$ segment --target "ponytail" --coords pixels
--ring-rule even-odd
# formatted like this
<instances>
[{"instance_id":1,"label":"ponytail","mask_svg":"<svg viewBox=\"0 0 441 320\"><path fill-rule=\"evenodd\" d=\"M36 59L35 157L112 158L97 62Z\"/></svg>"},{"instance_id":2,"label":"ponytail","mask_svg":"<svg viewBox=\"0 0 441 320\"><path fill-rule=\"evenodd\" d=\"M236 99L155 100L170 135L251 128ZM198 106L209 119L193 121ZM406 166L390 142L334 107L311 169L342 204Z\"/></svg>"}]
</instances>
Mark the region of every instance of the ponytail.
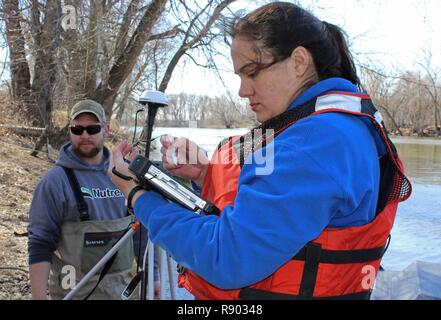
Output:
<instances>
[{"instance_id":1,"label":"ponytail","mask_svg":"<svg viewBox=\"0 0 441 320\"><path fill-rule=\"evenodd\" d=\"M327 22L323 21L324 29L328 32L330 41L333 42L338 52L339 59L338 60L337 65L328 65L327 68L329 70L322 70L325 74L330 71L332 73L333 69L338 69L341 73L339 76L346 79L350 81L356 85L360 85L360 81L358 77L354 61L347 44L346 35L342 29L335 25Z\"/></svg>"}]
</instances>

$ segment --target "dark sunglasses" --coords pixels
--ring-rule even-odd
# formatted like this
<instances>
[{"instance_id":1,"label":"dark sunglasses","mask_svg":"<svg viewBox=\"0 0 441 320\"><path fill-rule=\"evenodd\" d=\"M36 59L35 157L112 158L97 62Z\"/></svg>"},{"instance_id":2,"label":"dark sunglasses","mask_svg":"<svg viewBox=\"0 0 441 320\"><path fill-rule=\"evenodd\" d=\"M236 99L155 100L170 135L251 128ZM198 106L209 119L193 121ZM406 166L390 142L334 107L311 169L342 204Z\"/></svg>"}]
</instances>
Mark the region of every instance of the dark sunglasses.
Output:
<instances>
[{"instance_id":1,"label":"dark sunglasses","mask_svg":"<svg viewBox=\"0 0 441 320\"><path fill-rule=\"evenodd\" d=\"M100 124L95 124L97 125L90 125L85 127L80 125L73 125L69 126L71 132L75 135L82 135L85 130L89 135L94 135L100 132L102 127L101 126Z\"/></svg>"}]
</instances>

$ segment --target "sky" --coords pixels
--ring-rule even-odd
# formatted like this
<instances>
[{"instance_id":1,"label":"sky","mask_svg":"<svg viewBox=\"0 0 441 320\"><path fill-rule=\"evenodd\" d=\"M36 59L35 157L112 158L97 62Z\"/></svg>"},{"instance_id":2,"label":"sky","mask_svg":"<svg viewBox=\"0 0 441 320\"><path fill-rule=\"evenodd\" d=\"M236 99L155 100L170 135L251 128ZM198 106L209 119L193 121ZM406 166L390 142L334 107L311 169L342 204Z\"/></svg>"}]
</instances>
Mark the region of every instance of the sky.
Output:
<instances>
[{"instance_id":1,"label":"sky","mask_svg":"<svg viewBox=\"0 0 441 320\"><path fill-rule=\"evenodd\" d=\"M349 37L352 51L360 61L366 62L387 73L393 75L401 71L415 70L419 68L417 62L423 59L425 49L431 50L433 67L441 70L441 0L301 0L302 5L311 9L321 19L338 25L344 29ZM239 78L232 73L232 67L230 62L222 67L230 72L221 72L224 83L220 81L214 72L194 65L191 61L181 62L174 73L166 93L178 93L183 92L215 96L228 91L232 95L236 95L239 87ZM233 11L243 10L247 13L257 7L256 2L249 0L239 0L231 6ZM5 59L6 50L0 50L0 73L3 67L2 63Z\"/></svg>"},{"instance_id":2,"label":"sky","mask_svg":"<svg viewBox=\"0 0 441 320\"><path fill-rule=\"evenodd\" d=\"M351 45L351 50L359 60L374 66L390 75L395 75L400 71L419 70L418 62L422 61L425 55L424 50L432 52L432 67L441 69L441 0L305 0L300 3L310 8L322 20L336 24L343 28L348 35ZM225 91L224 86L211 71L187 64L175 72L170 83L167 93L173 93L186 92L214 96ZM232 66L227 66L231 71L222 73L223 78L229 92L236 95L239 87L239 79L232 72ZM254 8L254 2L242 0L234 5L233 10L244 9L248 12ZM190 75L193 81L188 81Z\"/></svg>"}]
</instances>

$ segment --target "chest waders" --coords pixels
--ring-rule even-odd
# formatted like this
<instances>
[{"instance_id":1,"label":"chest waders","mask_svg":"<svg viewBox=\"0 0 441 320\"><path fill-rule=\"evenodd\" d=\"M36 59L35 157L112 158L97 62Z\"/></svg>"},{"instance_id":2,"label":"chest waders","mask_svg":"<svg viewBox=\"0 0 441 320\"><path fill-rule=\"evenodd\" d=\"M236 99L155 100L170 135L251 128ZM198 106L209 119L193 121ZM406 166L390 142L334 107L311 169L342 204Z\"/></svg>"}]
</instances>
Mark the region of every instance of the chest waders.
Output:
<instances>
[{"instance_id":1,"label":"chest waders","mask_svg":"<svg viewBox=\"0 0 441 320\"><path fill-rule=\"evenodd\" d=\"M120 238L135 217L129 216L117 220L94 221L90 220L87 205L81 193L81 189L75 176L71 169L64 168L76 198L81 220L77 222L64 222L61 228L61 237L57 250L53 253L49 283L49 292L51 299L60 300L80 281L82 277L90 271ZM132 264L134 260L133 239L129 239L119 250L108 272L89 298L96 300L110 300L119 299L122 292L133 276L132 271ZM96 274L76 294L75 299L85 299L98 283L100 275Z\"/></svg>"}]
</instances>

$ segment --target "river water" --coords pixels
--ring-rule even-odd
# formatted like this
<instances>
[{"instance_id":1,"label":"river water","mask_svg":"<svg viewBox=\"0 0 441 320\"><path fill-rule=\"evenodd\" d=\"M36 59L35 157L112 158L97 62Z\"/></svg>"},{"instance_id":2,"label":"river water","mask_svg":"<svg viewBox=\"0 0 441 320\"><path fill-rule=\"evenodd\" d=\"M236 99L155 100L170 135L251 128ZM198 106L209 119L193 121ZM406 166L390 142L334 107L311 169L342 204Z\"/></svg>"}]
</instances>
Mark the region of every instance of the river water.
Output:
<instances>
[{"instance_id":1,"label":"river water","mask_svg":"<svg viewBox=\"0 0 441 320\"><path fill-rule=\"evenodd\" d=\"M402 270L416 260L423 261L441 263L441 140L413 138L394 138L394 142L405 166L406 172L413 185L413 192L411 198L404 203L400 204L394 228L392 232L392 240L389 248L383 260L384 268L395 270Z\"/></svg>"},{"instance_id":2,"label":"river water","mask_svg":"<svg viewBox=\"0 0 441 320\"><path fill-rule=\"evenodd\" d=\"M409 200L400 204L392 234L392 240L383 260L382 266L387 270L403 270L415 261L421 261L441 263L441 140L416 138L399 138L391 138L395 144L406 169L406 173L412 183L413 193ZM183 128L156 128L153 134L154 137L162 134L169 133L175 136L189 138L197 143L212 155L218 143L226 137L246 133L246 129L221 130L215 129ZM187 295L179 290L178 297L186 299Z\"/></svg>"}]
</instances>

